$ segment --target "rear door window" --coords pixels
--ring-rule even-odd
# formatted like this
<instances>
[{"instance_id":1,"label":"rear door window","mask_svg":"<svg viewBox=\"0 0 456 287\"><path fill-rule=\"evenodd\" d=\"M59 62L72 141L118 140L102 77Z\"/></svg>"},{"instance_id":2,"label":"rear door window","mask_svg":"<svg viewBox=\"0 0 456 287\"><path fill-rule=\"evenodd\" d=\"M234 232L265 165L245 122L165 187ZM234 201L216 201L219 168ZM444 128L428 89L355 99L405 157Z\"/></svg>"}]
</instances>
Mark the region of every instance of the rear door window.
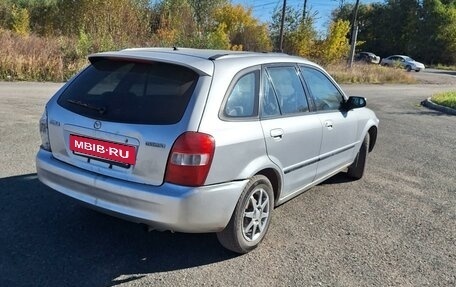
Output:
<instances>
[{"instance_id":1,"label":"rear door window","mask_svg":"<svg viewBox=\"0 0 456 287\"><path fill-rule=\"evenodd\" d=\"M58 104L67 109L78 114L92 118L106 121L127 123L164 125L178 123L183 115L199 78L197 73L185 67L171 64L158 62L142 63L127 61L116 61L105 59L100 59L93 63L77 77L63 93L58 100Z\"/></svg>"},{"instance_id":2,"label":"rear door window","mask_svg":"<svg viewBox=\"0 0 456 287\"><path fill-rule=\"evenodd\" d=\"M286 115L297 114L309 111L308 105L303 86L299 78L298 73L294 66L284 67L269 67L266 69L268 74L268 79L264 79L264 88L263 111L263 116L275 116L280 112L281 115ZM275 108L278 106L279 109Z\"/></svg>"}]
</instances>

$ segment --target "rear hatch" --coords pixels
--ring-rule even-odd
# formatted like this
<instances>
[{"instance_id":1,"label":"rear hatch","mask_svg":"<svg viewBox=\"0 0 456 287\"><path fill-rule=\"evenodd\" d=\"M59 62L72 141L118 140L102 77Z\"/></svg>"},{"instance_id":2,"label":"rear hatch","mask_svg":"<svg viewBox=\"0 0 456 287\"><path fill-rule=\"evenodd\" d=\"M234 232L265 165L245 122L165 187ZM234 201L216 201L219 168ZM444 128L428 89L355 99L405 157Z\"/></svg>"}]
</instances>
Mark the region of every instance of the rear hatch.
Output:
<instances>
[{"instance_id":1,"label":"rear hatch","mask_svg":"<svg viewBox=\"0 0 456 287\"><path fill-rule=\"evenodd\" d=\"M53 156L62 161L104 175L140 183L159 185L163 183L169 152L176 138L188 128L191 115L187 108L195 104L195 94L201 92L202 87L198 72L187 67L163 62L116 58L99 57L91 59L92 64L79 74L58 97L57 104L48 106L49 122L49 134Z\"/></svg>"}]
</instances>

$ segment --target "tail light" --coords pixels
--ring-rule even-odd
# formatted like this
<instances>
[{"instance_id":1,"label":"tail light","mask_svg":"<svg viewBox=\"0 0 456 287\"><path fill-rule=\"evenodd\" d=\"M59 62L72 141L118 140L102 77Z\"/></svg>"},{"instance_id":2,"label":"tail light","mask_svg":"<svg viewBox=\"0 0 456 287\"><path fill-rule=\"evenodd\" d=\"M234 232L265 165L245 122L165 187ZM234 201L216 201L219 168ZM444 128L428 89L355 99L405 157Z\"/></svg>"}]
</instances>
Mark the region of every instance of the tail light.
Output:
<instances>
[{"instance_id":1,"label":"tail light","mask_svg":"<svg viewBox=\"0 0 456 287\"><path fill-rule=\"evenodd\" d=\"M195 132L186 132L178 137L173 146L168 160L166 172L165 181L179 185L192 186L200 186L204 184L210 168L215 148L215 142L212 136L207 134Z\"/></svg>"},{"instance_id":2,"label":"tail light","mask_svg":"<svg viewBox=\"0 0 456 287\"><path fill-rule=\"evenodd\" d=\"M39 121L39 127L41 139L41 148L48 151L52 151L51 150L49 135L48 124L47 109L45 109Z\"/></svg>"}]
</instances>

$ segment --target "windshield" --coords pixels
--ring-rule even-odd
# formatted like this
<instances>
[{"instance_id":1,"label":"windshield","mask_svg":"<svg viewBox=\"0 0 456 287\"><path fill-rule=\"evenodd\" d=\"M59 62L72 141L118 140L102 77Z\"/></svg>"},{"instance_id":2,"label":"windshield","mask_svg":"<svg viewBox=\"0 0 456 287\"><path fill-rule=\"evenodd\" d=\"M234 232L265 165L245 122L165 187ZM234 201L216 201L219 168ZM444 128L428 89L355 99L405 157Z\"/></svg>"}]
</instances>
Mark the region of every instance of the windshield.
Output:
<instances>
[{"instance_id":1,"label":"windshield","mask_svg":"<svg viewBox=\"0 0 456 287\"><path fill-rule=\"evenodd\" d=\"M159 62L143 63L128 61L120 61L101 59L92 64L79 75L62 94L58 100L58 104L67 109L81 115L96 119L108 121L141 124L173 124L179 122L183 115L198 80L198 74L191 70L181 66Z\"/></svg>"}]
</instances>

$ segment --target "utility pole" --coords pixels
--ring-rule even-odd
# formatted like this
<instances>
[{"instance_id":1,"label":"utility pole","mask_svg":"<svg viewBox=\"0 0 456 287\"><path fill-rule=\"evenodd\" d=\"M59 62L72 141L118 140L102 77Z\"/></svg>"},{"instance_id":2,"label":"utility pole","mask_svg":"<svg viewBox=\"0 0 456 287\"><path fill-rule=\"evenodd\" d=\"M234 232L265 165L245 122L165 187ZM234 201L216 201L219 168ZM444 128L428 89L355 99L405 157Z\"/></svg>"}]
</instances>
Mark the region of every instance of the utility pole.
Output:
<instances>
[{"instance_id":1,"label":"utility pole","mask_svg":"<svg viewBox=\"0 0 456 287\"><path fill-rule=\"evenodd\" d=\"M283 36L284 24L285 18L286 4L286 0L284 0L283 3L282 14L281 18L280 35L280 40L279 46L280 52L283 52Z\"/></svg>"},{"instance_id":2,"label":"utility pole","mask_svg":"<svg viewBox=\"0 0 456 287\"><path fill-rule=\"evenodd\" d=\"M351 35L351 45L349 58L349 62L348 64L350 69L352 67L355 51L357 38L358 28L357 20L357 16L359 5L360 0L356 0L356 2L352 20Z\"/></svg>"},{"instance_id":3,"label":"utility pole","mask_svg":"<svg viewBox=\"0 0 456 287\"><path fill-rule=\"evenodd\" d=\"M304 0L303 13L303 15L302 18L304 22L306 18L306 10L307 4L307 0Z\"/></svg>"}]
</instances>

